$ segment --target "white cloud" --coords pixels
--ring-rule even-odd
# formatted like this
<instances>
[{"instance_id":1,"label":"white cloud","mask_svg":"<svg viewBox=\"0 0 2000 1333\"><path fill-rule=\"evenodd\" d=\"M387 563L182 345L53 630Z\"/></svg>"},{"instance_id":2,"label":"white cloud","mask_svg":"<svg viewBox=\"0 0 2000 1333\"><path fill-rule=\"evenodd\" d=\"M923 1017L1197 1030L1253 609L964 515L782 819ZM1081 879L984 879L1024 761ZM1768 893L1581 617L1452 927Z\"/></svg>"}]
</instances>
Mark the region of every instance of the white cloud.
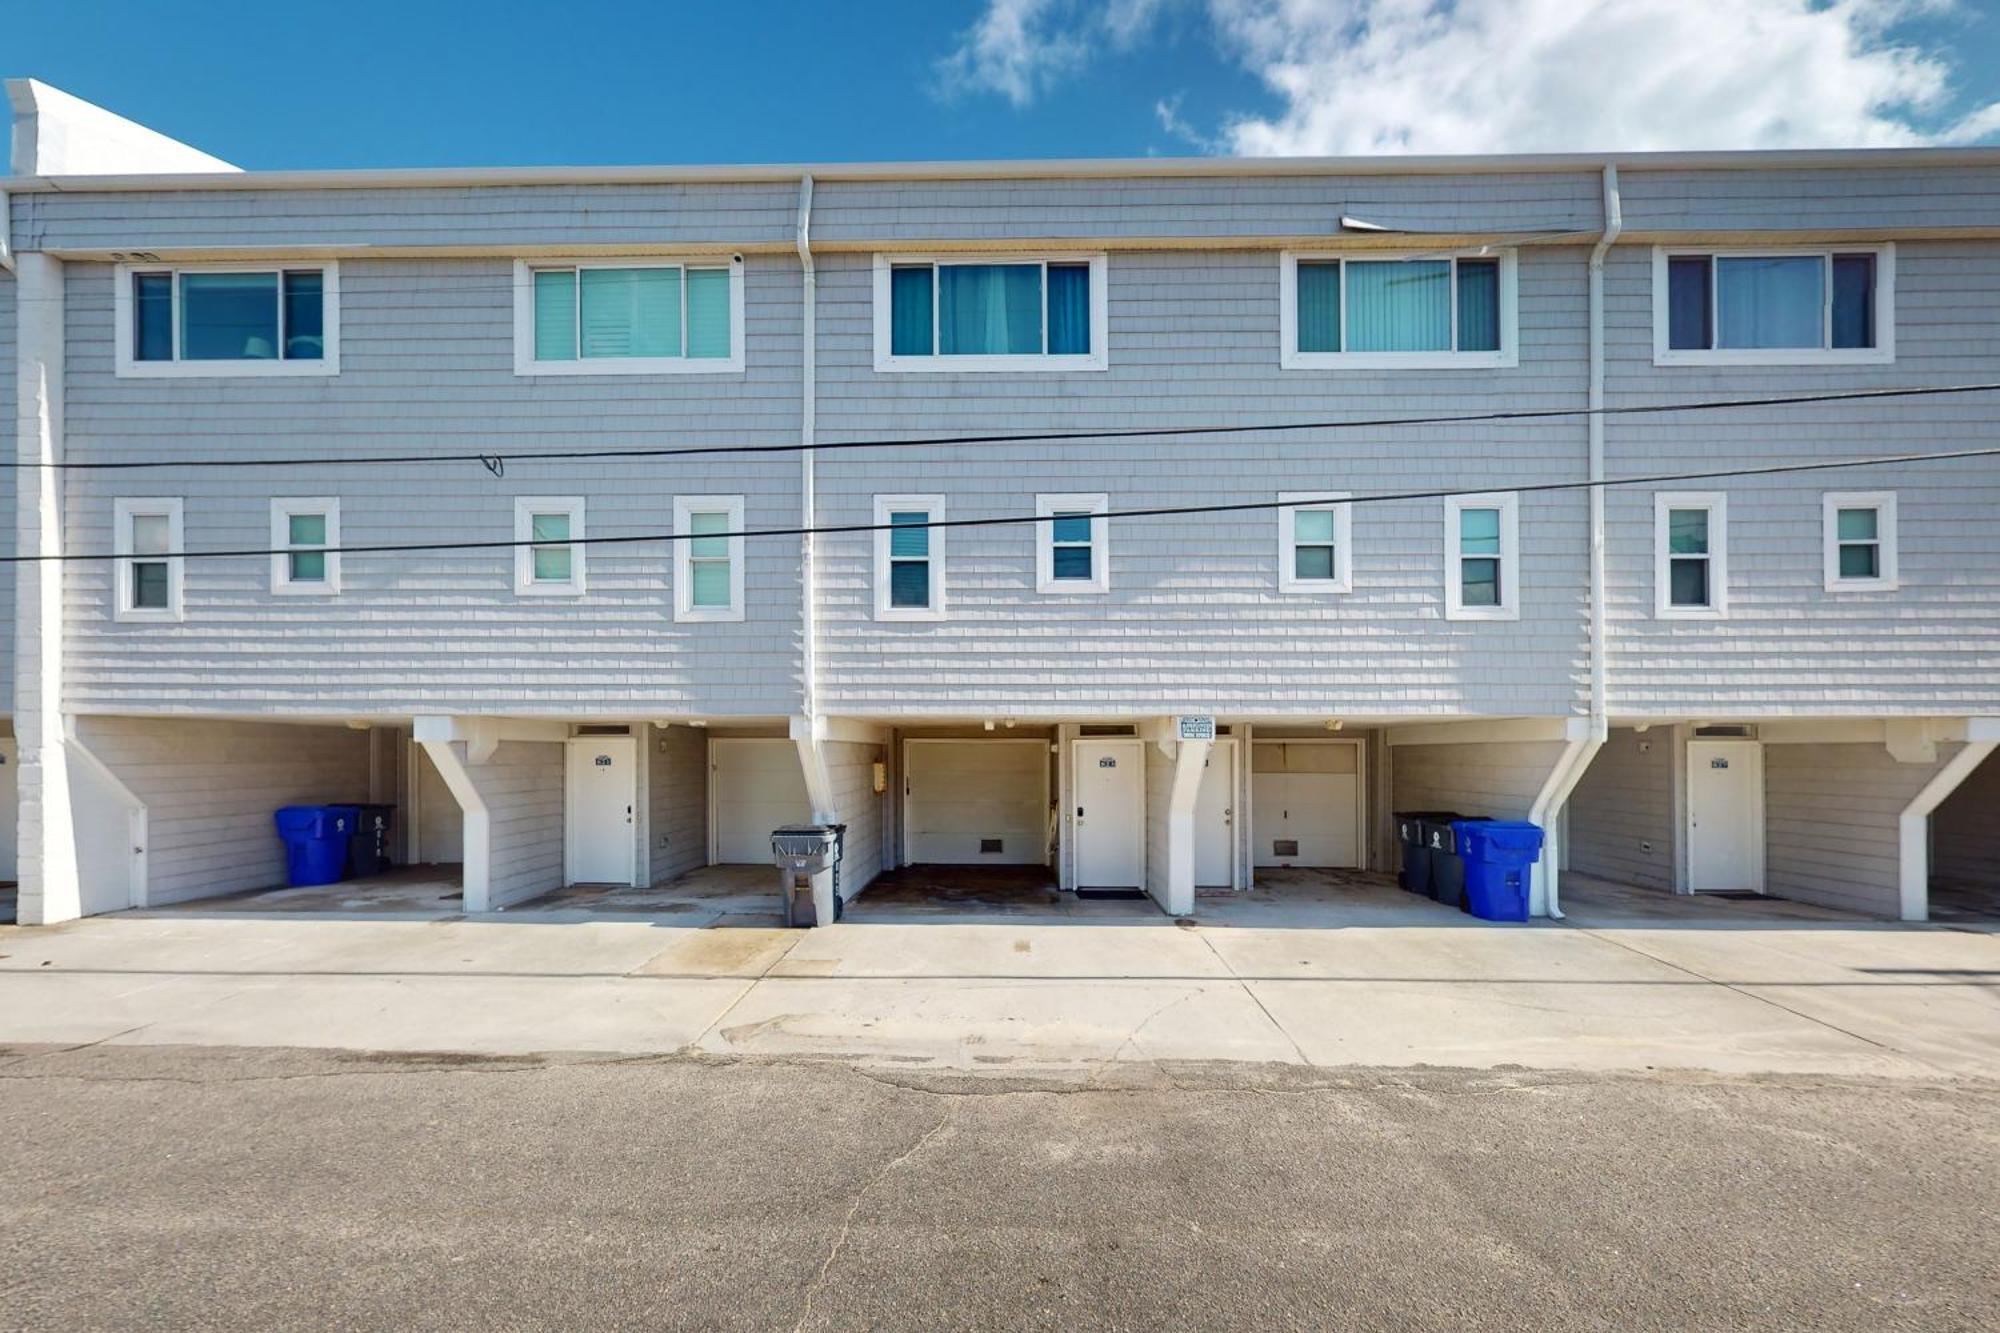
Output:
<instances>
[{"instance_id":1,"label":"white cloud","mask_svg":"<svg viewBox=\"0 0 2000 1333\"><path fill-rule=\"evenodd\" d=\"M1250 155L1898 145L1966 141L2000 133L2000 102L1948 119L1956 73L1946 52L1895 39L1892 26L1912 16L1946 16L1954 0L1120 0L1092 9L1071 0L989 0L984 16L940 67L948 88L994 91L1022 106L1083 67L1106 46L1128 49L1156 31L1168 11L1204 7L1218 52L1256 76L1277 100L1273 112L1226 114L1214 134L1190 123L1177 95L1154 108L1164 127L1194 144Z\"/></svg>"},{"instance_id":2,"label":"white cloud","mask_svg":"<svg viewBox=\"0 0 2000 1333\"><path fill-rule=\"evenodd\" d=\"M1276 115L1233 117L1223 135L1233 151L1252 155L1734 147L1890 146L1934 141L1950 132L1925 128L1950 91L1952 68L1940 55L1889 41L1888 25L1913 11L1908 0L1600 0L1460 0L1451 7L1417 0L1211 0L1212 17L1223 43L1281 99ZM1982 124L1976 115L1957 126L1961 134Z\"/></svg>"}]
</instances>

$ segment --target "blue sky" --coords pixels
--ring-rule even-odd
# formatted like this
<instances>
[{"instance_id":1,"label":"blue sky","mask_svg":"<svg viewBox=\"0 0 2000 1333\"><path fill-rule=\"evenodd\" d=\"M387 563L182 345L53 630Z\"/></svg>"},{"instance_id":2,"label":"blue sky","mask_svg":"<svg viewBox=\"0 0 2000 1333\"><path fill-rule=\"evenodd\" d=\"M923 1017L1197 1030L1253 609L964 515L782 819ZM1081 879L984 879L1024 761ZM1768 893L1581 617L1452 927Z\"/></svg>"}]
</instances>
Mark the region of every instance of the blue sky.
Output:
<instances>
[{"instance_id":1,"label":"blue sky","mask_svg":"<svg viewBox=\"0 0 2000 1333\"><path fill-rule=\"evenodd\" d=\"M558 3L492 0L477 7L380 0L275 5L206 0L162 22L162 0L41 0L9 15L4 73L32 75L249 168L1094 156L1235 152L1468 151L1992 141L2000 120L2000 4L1922 0L1614 0L1443 0L1417 23L1408 0L746 0L735 3Z\"/></svg>"}]
</instances>

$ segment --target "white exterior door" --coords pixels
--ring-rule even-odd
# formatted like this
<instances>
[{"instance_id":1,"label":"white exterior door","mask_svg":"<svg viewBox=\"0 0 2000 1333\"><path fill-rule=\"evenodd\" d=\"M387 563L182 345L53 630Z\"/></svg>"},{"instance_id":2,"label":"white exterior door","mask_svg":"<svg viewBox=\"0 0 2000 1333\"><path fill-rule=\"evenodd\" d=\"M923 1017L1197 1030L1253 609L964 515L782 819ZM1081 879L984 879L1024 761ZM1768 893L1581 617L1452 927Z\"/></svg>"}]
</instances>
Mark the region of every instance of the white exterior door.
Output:
<instances>
[{"instance_id":1,"label":"white exterior door","mask_svg":"<svg viewBox=\"0 0 2000 1333\"><path fill-rule=\"evenodd\" d=\"M14 881L17 877L17 858L16 835L18 801L17 768L18 755L17 742L11 738L0 739L0 881Z\"/></svg>"},{"instance_id":2,"label":"white exterior door","mask_svg":"<svg viewBox=\"0 0 2000 1333\"><path fill-rule=\"evenodd\" d=\"M905 862L913 864L986 864L1039 865L1047 862L1049 752L1045 740L912 740L905 742Z\"/></svg>"},{"instance_id":3,"label":"white exterior door","mask_svg":"<svg viewBox=\"0 0 2000 1333\"><path fill-rule=\"evenodd\" d=\"M1144 887L1145 789L1143 744L1136 739L1080 739L1074 742L1074 843L1075 886L1080 889L1135 889Z\"/></svg>"},{"instance_id":4,"label":"white exterior door","mask_svg":"<svg viewBox=\"0 0 2000 1333\"><path fill-rule=\"evenodd\" d=\"M1258 741L1252 745L1253 863L1260 867L1359 868L1361 767L1359 741L1301 741Z\"/></svg>"},{"instance_id":5,"label":"white exterior door","mask_svg":"<svg viewBox=\"0 0 2000 1333\"><path fill-rule=\"evenodd\" d=\"M1746 740L1690 740L1687 745L1688 849L1688 884L1690 891L1763 891L1764 786L1761 744Z\"/></svg>"},{"instance_id":6,"label":"white exterior door","mask_svg":"<svg viewBox=\"0 0 2000 1333\"><path fill-rule=\"evenodd\" d=\"M567 824L568 876L570 883L605 884L633 884L636 866L635 816L637 747L631 736L573 737L567 746Z\"/></svg>"},{"instance_id":7,"label":"white exterior door","mask_svg":"<svg viewBox=\"0 0 2000 1333\"><path fill-rule=\"evenodd\" d=\"M797 745L789 739L715 739L710 742L710 771L711 862L718 864L772 864L770 834L782 825L811 822L813 815Z\"/></svg>"},{"instance_id":8,"label":"white exterior door","mask_svg":"<svg viewBox=\"0 0 2000 1333\"><path fill-rule=\"evenodd\" d=\"M1235 742L1230 739L1218 739L1211 745L1197 795L1195 814L1195 882L1198 887L1235 887L1234 807L1235 803Z\"/></svg>"}]
</instances>

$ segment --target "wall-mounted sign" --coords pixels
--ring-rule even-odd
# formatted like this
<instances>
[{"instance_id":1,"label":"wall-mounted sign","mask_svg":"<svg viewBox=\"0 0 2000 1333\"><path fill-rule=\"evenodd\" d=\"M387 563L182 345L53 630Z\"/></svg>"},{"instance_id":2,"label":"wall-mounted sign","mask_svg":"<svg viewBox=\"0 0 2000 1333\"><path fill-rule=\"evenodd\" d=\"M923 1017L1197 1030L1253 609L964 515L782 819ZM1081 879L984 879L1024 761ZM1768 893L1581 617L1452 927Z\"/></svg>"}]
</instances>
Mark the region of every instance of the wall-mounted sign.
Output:
<instances>
[{"instance_id":1,"label":"wall-mounted sign","mask_svg":"<svg viewBox=\"0 0 2000 1333\"><path fill-rule=\"evenodd\" d=\"M597 767L607 767L612 766L613 760L611 756L607 755L599 755L595 757L594 762Z\"/></svg>"},{"instance_id":2,"label":"wall-mounted sign","mask_svg":"<svg viewBox=\"0 0 2000 1333\"><path fill-rule=\"evenodd\" d=\"M1211 715L1184 715L1177 718L1178 738L1183 741L1213 741L1216 736L1215 718Z\"/></svg>"},{"instance_id":3,"label":"wall-mounted sign","mask_svg":"<svg viewBox=\"0 0 2000 1333\"><path fill-rule=\"evenodd\" d=\"M1712 769L1728 769L1730 765L1729 760L1725 758L1711 758L1710 765Z\"/></svg>"},{"instance_id":4,"label":"wall-mounted sign","mask_svg":"<svg viewBox=\"0 0 2000 1333\"><path fill-rule=\"evenodd\" d=\"M1098 761L1100 768L1112 769L1117 767L1117 762L1115 758L1109 757L1103 757Z\"/></svg>"}]
</instances>

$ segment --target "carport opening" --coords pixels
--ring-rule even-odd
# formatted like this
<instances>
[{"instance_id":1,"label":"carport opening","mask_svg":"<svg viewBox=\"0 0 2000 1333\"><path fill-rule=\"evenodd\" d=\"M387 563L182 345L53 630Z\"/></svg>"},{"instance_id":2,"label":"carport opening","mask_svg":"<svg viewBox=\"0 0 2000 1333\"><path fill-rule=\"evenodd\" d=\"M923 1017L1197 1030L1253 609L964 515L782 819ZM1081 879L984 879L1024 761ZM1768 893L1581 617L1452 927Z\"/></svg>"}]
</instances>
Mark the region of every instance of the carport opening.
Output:
<instances>
[{"instance_id":1,"label":"carport opening","mask_svg":"<svg viewBox=\"0 0 2000 1333\"><path fill-rule=\"evenodd\" d=\"M1931 868L1929 888L1929 915L1933 921L1991 921L2000 918L2000 818L2000 749L1987 756L1931 815Z\"/></svg>"}]
</instances>

